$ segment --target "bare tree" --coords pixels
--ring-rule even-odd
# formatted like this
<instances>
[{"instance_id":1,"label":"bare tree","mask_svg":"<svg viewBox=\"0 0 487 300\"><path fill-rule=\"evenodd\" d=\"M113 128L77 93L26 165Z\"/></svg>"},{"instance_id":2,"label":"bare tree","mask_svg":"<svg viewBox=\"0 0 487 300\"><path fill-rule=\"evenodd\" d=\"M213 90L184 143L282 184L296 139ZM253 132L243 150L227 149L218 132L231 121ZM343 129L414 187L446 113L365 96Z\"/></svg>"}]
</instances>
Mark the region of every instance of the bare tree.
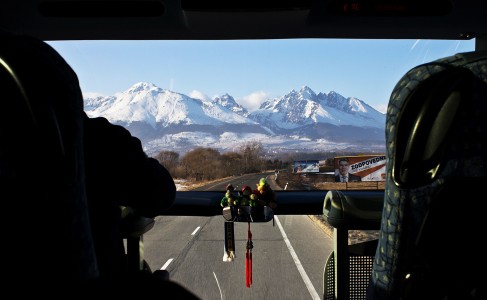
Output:
<instances>
[{"instance_id":1,"label":"bare tree","mask_svg":"<svg viewBox=\"0 0 487 300\"><path fill-rule=\"evenodd\" d=\"M181 160L181 164L186 171L189 176L199 181L215 179L221 177L222 171L222 166L220 157L220 153L216 149L199 147L187 152Z\"/></svg>"},{"instance_id":2,"label":"bare tree","mask_svg":"<svg viewBox=\"0 0 487 300\"><path fill-rule=\"evenodd\" d=\"M172 151L160 151L154 158L158 160L160 164L164 166L169 172L172 176L175 176L177 167L179 166L179 153Z\"/></svg>"},{"instance_id":3,"label":"bare tree","mask_svg":"<svg viewBox=\"0 0 487 300\"><path fill-rule=\"evenodd\" d=\"M242 154L243 172L246 173L254 172L262 170L264 161L263 158L264 153L264 149L261 143L253 141L245 144L241 146L240 150Z\"/></svg>"},{"instance_id":4,"label":"bare tree","mask_svg":"<svg viewBox=\"0 0 487 300\"><path fill-rule=\"evenodd\" d=\"M243 165L242 163L243 159L242 154L235 152L226 152L221 155L221 161L223 169L224 177L243 173Z\"/></svg>"}]
</instances>

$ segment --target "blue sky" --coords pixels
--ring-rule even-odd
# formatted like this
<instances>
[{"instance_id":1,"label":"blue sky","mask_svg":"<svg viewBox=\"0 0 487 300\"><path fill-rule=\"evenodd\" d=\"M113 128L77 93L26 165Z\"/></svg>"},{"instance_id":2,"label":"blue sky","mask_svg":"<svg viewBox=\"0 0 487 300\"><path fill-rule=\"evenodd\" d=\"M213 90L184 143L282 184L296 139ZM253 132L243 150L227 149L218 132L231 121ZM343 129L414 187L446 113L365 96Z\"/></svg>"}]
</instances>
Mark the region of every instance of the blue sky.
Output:
<instances>
[{"instance_id":1,"label":"blue sky","mask_svg":"<svg viewBox=\"0 0 487 300\"><path fill-rule=\"evenodd\" d=\"M293 89L298 90L306 84L317 93L334 91L346 97L355 97L364 101L384 113L391 91L401 76L414 66L456 53L474 50L474 40L468 41L400 40L395 41L377 40L345 40L297 39L295 40L195 41L75 41L49 42L67 61L77 73L83 93L100 93L107 96L126 90L135 83L143 81L153 83L161 88L193 96L202 94L211 98L227 93L234 97L237 102L251 110L255 109L264 100L285 95Z\"/></svg>"}]
</instances>

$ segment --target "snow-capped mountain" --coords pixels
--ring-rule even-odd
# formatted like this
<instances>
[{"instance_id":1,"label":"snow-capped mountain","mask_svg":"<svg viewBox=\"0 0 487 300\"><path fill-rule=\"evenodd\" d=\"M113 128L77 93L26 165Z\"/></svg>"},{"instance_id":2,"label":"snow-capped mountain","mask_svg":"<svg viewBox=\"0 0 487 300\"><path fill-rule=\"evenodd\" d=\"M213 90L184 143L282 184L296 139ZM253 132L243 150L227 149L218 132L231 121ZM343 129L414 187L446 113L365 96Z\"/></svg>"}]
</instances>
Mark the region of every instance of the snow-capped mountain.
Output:
<instances>
[{"instance_id":1,"label":"snow-capped mountain","mask_svg":"<svg viewBox=\"0 0 487 300\"><path fill-rule=\"evenodd\" d=\"M179 93L160 88L151 83L139 82L123 92L107 97L96 95L84 98L85 110L90 117L102 116L114 123L124 126L134 135L140 138L149 155L165 150L185 152L198 146L216 148L221 151L236 150L243 144L256 141L262 143L270 152L293 151L320 151L346 149L355 149L361 151L385 149L384 133L385 115L377 111L361 100L352 97L346 98L335 92L317 94L306 85L298 91L293 90L285 96L265 101L258 110L251 112L236 102L234 98L228 94L209 100L196 99Z\"/></svg>"},{"instance_id":2,"label":"snow-capped mountain","mask_svg":"<svg viewBox=\"0 0 487 300\"><path fill-rule=\"evenodd\" d=\"M264 102L258 110L252 113L251 118L262 124L274 129L293 129L308 125L312 125L318 123L324 123L338 126L351 125L349 126L384 128L385 120L385 116L362 101L355 98L346 98L334 92L327 94L321 93L317 94L305 85L299 92L293 90L288 94L283 97Z\"/></svg>"},{"instance_id":3,"label":"snow-capped mountain","mask_svg":"<svg viewBox=\"0 0 487 300\"><path fill-rule=\"evenodd\" d=\"M235 107L239 107L231 96L225 97L225 101L221 100L217 101L206 101L189 97L185 95L160 88L151 83L139 82L134 85L124 92L111 97L91 99L85 99L85 109L90 115L97 116L104 116L108 119L113 122L127 125L136 122L146 123L150 125L155 129L159 127L167 127L173 125L189 125L193 124L218 126L226 123L237 124L255 124L251 120L232 112L230 106L233 102Z\"/></svg>"},{"instance_id":4,"label":"snow-capped mountain","mask_svg":"<svg viewBox=\"0 0 487 300\"><path fill-rule=\"evenodd\" d=\"M227 94L225 94L220 97L216 97L215 96L214 101L224 107L242 116L246 117L250 116L248 110L244 108L244 107L237 103L233 97Z\"/></svg>"}]
</instances>

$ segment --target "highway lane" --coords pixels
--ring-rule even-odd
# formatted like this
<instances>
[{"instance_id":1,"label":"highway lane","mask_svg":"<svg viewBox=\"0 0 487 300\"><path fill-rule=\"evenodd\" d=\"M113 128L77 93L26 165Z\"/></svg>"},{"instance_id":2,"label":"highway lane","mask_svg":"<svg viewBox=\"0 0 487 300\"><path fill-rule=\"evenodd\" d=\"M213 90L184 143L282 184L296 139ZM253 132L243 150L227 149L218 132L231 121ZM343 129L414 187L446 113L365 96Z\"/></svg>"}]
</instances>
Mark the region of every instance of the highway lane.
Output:
<instances>
[{"instance_id":1,"label":"highway lane","mask_svg":"<svg viewBox=\"0 0 487 300\"><path fill-rule=\"evenodd\" d=\"M202 217L161 216L156 218L156 223L153 229L144 235L145 257L153 271L163 267L169 271L171 279L183 285L203 299L322 299L323 289L323 270L326 260L333 247L332 239L307 216L293 215L276 215L274 226L272 221L267 223L251 223L252 240L254 245L253 253L253 283L249 289L245 284L245 257L247 238L248 223L235 223L236 259L232 262L223 262L224 232L224 220L222 216Z\"/></svg>"},{"instance_id":2,"label":"highway lane","mask_svg":"<svg viewBox=\"0 0 487 300\"><path fill-rule=\"evenodd\" d=\"M158 216L154 228L144 235L145 258L152 270L165 269L170 272L170 278L188 288L204 300L219 299L323 299L323 271L326 260L333 248L333 241L323 230L306 215L276 215L274 220L266 223L251 223L250 228L254 247L252 251L253 261L253 282L250 288L246 287L245 268L245 256L248 232L248 223L242 222L235 223L236 259L232 262L223 262L224 246L224 220L222 216ZM226 185L230 182L238 191L246 184L255 189L260 178L265 177L274 190L282 189L274 181L274 173L257 173L229 178L197 188L201 191L221 191L223 198Z\"/></svg>"}]
</instances>

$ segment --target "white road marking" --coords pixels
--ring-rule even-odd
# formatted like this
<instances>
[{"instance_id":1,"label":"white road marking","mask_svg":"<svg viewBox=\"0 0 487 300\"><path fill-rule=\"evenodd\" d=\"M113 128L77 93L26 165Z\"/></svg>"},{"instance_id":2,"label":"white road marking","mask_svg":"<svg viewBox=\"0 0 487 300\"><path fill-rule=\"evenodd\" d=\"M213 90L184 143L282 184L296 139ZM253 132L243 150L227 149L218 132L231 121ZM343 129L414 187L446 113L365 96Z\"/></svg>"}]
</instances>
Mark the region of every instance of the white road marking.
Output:
<instances>
[{"instance_id":1,"label":"white road marking","mask_svg":"<svg viewBox=\"0 0 487 300\"><path fill-rule=\"evenodd\" d=\"M173 258L171 258L159 269L162 270L166 270L166 269L173 260Z\"/></svg>"},{"instance_id":2,"label":"white road marking","mask_svg":"<svg viewBox=\"0 0 487 300\"><path fill-rule=\"evenodd\" d=\"M160 270L164 270L167 269L168 265L173 261L173 258L170 258L160 269ZM201 227L199 225L192 233L191 235L193 236L198 232Z\"/></svg>"},{"instance_id":3,"label":"white road marking","mask_svg":"<svg viewBox=\"0 0 487 300\"><path fill-rule=\"evenodd\" d=\"M213 274L215 278L217 285L219 289L220 294L220 298L223 300L223 296L218 280L216 275L214 271Z\"/></svg>"},{"instance_id":4,"label":"white road marking","mask_svg":"<svg viewBox=\"0 0 487 300\"><path fill-rule=\"evenodd\" d=\"M191 235L194 235L199 231L200 227L199 225L192 233Z\"/></svg>"},{"instance_id":5,"label":"white road marking","mask_svg":"<svg viewBox=\"0 0 487 300\"><path fill-rule=\"evenodd\" d=\"M319 300L321 299L316 290L311 282L294 250L277 216L274 216L276 222L278 226L286 244L301 276L304 282L307 287L310 294L314 300Z\"/></svg>"}]
</instances>

